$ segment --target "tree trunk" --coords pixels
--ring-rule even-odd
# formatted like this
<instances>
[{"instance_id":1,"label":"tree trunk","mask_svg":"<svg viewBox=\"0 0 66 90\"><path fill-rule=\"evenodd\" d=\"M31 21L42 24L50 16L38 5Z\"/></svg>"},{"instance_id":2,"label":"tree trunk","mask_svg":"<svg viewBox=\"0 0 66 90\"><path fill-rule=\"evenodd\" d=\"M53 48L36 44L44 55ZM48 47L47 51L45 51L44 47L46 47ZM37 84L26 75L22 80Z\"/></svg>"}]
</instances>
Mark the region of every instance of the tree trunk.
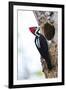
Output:
<instances>
[{"instance_id":1,"label":"tree trunk","mask_svg":"<svg viewBox=\"0 0 66 90\"><path fill-rule=\"evenodd\" d=\"M49 52L51 60L52 65L54 66L52 70L50 71L48 70L47 65L45 61L42 57L40 59L42 67L42 71L44 72L46 78L54 78L58 77L58 40L57 42L58 38L57 39L58 35L57 37L58 33L58 24L56 23L58 23L57 19L58 21L57 17L58 19L57 14L55 11L54 13L55 19L54 17L55 21L54 23L55 29L55 35L53 40L56 42L52 42L48 47L49 47ZM47 11L34 11L34 14L38 23L39 26L39 18L44 15L45 15L45 12ZM52 17L51 16L51 18L52 18Z\"/></svg>"}]
</instances>

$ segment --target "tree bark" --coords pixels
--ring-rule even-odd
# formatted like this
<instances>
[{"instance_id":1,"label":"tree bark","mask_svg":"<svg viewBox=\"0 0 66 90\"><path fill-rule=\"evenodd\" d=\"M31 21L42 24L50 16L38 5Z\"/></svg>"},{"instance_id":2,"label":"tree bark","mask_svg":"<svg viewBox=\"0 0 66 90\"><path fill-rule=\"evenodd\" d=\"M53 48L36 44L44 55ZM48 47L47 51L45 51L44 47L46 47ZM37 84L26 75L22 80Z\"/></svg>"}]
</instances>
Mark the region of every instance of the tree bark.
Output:
<instances>
[{"instance_id":1,"label":"tree bark","mask_svg":"<svg viewBox=\"0 0 66 90\"><path fill-rule=\"evenodd\" d=\"M57 13L56 12L54 12L54 16L56 17L54 19L55 19L54 26L55 26L55 36L54 36L54 39L53 39L54 41L52 41L52 43L50 45L47 46L49 47L49 54L50 54L51 62L54 67L53 68L51 71L48 70L47 65L45 61L42 57L40 58L41 64L42 65L42 71L43 71L43 73L44 73L46 78L55 78L58 77L58 41L57 40L59 39L57 37L59 37L57 36L58 35L58 24L57 23L59 22L57 20L59 20L57 19L58 17L57 17ZM45 11L34 11L34 15L35 15L37 21L39 26L39 18L45 14ZM44 32L41 32L44 33ZM55 41L55 42L54 42Z\"/></svg>"}]
</instances>

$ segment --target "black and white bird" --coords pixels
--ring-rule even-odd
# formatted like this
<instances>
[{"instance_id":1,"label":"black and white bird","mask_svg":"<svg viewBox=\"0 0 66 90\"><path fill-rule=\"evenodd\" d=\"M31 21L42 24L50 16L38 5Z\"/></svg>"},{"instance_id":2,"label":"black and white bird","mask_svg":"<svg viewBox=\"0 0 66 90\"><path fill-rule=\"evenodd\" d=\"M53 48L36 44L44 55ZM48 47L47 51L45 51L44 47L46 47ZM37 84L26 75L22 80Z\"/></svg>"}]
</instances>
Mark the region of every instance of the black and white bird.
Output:
<instances>
[{"instance_id":1,"label":"black and white bird","mask_svg":"<svg viewBox=\"0 0 66 90\"><path fill-rule=\"evenodd\" d=\"M48 69L51 70L53 66L52 66L49 53L48 48L48 44L46 39L40 32L39 34L40 28L35 27L31 27L30 30L35 36L35 44L39 52L42 57L43 58L44 58L47 64Z\"/></svg>"}]
</instances>

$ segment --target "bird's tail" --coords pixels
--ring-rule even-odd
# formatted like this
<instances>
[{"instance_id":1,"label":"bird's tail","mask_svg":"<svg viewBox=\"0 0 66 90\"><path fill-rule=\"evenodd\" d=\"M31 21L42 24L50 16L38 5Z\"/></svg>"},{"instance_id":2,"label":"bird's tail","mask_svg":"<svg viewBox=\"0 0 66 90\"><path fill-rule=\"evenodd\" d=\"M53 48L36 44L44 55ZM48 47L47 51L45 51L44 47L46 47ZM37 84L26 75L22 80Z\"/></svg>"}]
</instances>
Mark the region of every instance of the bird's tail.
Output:
<instances>
[{"instance_id":1,"label":"bird's tail","mask_svg":"<svg viewBox=\"0 0 66 90\"><path fill-rule=\"evenodd\" d=\"M53 66L52 65L49 53L48 53L46 57L45 56L45 60L47 64L48 69L51 70Z\"/></svg>"}]
</instances>

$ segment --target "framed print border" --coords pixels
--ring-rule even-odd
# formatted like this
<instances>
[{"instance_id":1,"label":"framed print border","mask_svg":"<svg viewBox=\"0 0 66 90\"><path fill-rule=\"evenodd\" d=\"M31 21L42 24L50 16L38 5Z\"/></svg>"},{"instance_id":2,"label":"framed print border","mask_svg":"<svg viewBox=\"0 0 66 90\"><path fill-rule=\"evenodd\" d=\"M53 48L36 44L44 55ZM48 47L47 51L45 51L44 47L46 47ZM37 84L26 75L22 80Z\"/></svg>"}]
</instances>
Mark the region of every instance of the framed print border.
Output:
<instances>
[{"instance_id":1,"label":"framed print border","mask_svg":"<svg viewBox=\"0 0 66 90\"><path fill-rule=\"evenodd\" d=\"M21 2L9 2L9 64L8 62L9 66L9 76L8 80L9 78L9 83L8 87L11 88L19 88L32 87L46 86L53 86L60 85L64 85L64 5L56 4L47 4L39 3L35 3ZM48 83L44 83L30 84L26 84L14 85L13 82L14 78L13 75L14 69L13 71L14 66L12 65L14 65L13 60L14 55L13 54L13 48L14 50L13 43L13 37L14 39L13 34L14 34L13 29L14 25L13 20L14 19L13 15L14 9L13 11L14 5L18 6L16 5L23 6L30 6L35 7L33 6L38 7L46 7L50 8L48 7L57 8L61 8L62 10L62 75L61 79L62 77L62 82L58 82Z\"/></svg>"}]
</instances>

